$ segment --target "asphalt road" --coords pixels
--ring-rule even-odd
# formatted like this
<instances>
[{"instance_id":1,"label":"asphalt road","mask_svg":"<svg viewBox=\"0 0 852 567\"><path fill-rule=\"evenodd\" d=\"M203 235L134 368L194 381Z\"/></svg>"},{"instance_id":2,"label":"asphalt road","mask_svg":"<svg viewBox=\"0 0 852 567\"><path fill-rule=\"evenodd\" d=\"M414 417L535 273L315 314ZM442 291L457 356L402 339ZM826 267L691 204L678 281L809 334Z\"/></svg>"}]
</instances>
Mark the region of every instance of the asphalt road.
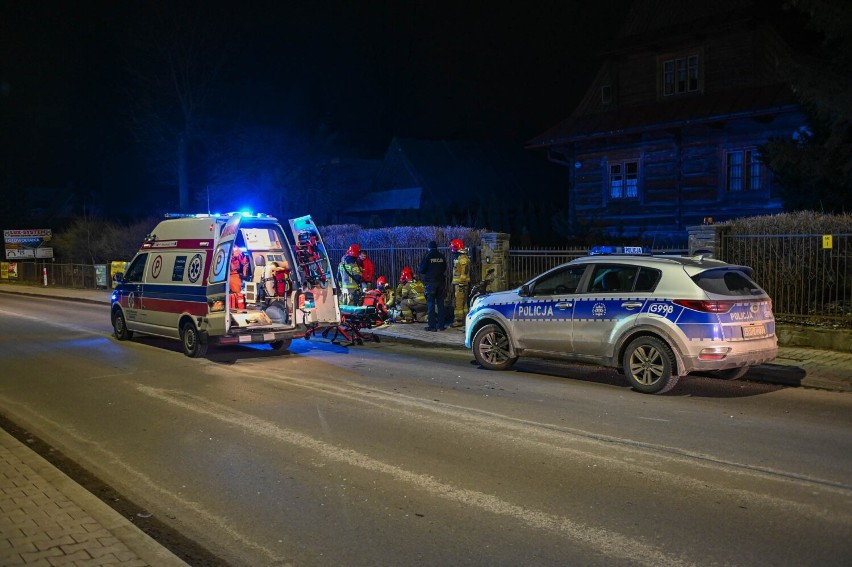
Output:
<instances>
[{"instance_id":1,"label":"asphalt road","mask_svg":"<svg viewBox=\"0 0 852 567\"><path fill-rule=\"evenodd\" d=\"M142 507L140 515L152 515L201 544L226 565L848 565L852 545L852 397L847 394L743 382L690 379L669 396L645 396L630 390L612 370L523 360L510 373L487 372L471 364L469 353L384 342L345 349L322 340L296 341L288 354L246 347L212 350L207 360L184 358L177 342L148 338L120 343L111 338L106 306L4 295L0 295L0 413L34 433Z\"/></svg>"}]
</instances>

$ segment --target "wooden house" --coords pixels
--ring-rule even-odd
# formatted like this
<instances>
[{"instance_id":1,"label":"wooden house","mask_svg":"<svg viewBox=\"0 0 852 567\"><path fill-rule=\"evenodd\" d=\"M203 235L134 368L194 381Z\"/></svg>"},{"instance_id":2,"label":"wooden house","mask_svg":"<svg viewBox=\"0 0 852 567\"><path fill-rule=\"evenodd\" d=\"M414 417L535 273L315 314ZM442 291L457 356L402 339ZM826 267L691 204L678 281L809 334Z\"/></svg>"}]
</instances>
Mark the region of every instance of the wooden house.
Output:
<instances>
[{"instance_id":1,"label":"wooden house","mask_svg":"<svg viewBox=\"0 0 852 567\"><path fill-rule=\"evenodd\" d=\"M529 142L527 148L545 150L550 160L568 169L569 223L576 235L597 233L608 238L661 243L686 242L686 226L745 216L776 213L783 209L775 181L760 160L760 146L772 138L794 136L806 123L793 94L782 78L781 68L790 51L765 14L744 0L694 1L642 0L635 2L621 34L580 103L567 119Z\"/></svg>"}]
</instances>

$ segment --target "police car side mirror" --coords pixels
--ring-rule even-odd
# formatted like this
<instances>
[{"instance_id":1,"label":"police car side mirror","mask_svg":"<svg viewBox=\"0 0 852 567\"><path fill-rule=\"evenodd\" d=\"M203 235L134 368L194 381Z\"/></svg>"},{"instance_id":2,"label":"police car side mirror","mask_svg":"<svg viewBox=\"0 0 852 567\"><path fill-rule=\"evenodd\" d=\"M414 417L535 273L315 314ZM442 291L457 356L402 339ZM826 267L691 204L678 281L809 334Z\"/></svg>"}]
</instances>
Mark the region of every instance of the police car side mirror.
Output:
<instances>
[{"instance_id":1,"label":"police car side mirror","mask_svg":"<svg viewBox=\"0 0 852 567\"><path fill-rule=\"evenodd\" d=\"M519 296L524 297L529 297L530 295L530 288L528 284L524 284L520 287L519 292Z\"/></svg>"},{"instance_id":2,"label":"police car side mirror","mask_svg":"<svg viewBox=\"0 0 852 567\"><path fill-rule=\"evenodd\" d=\"M114 274L113 279L114 281L118 283L122 282L123 278L123 274L122 272L118 272Z\"/></svg>"}]
</instances>

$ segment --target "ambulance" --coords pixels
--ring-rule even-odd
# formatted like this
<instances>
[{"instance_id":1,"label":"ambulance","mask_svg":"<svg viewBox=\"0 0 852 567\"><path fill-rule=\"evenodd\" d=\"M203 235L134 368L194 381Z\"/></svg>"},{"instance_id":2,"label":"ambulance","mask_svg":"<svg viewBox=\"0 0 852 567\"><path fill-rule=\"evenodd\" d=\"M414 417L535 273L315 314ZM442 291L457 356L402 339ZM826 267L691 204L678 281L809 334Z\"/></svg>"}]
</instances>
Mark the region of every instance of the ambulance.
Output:
<instances>
[{"instance_id":1,"label":"ambulance","mask_svg":"<svg viewBox=\"0 0 852 567\"><path fill-rule=\"evenodd\" d=\"M120 341L131 339L135 333L178 339L182 342L184 353L190 357L204 356L210 344L228 345L265 344L276 350L288 349L294 338L303 338L314 327L340 324L339 290L318 230L310 216L291 219L287 230L274 218L264 214L228 213L224 214L170 214L155 227L119 279L111 297L111 319L115 337ZM236 278L232 275L231 260L235 246L245 258L247 266Z\"/></svg>"}]
</instances>

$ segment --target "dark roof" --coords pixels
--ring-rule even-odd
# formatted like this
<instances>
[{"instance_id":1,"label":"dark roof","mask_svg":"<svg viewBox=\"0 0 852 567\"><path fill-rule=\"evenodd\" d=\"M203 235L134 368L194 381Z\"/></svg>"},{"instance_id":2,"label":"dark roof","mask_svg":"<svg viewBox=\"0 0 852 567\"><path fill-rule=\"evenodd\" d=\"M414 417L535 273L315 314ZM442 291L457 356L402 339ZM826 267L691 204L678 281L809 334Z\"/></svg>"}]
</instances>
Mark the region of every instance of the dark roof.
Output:
<instances>
[{"instance_id":1,"label":"dark roof","mask_svg":"<svg viewBox=\"0 0 852 567\"><path fill-rule=\"evenodd\" d=\"M661 101L646 105L620 107L610 112L582 115L574 115L527 143L527 148L539 148L588 138L624 134L682 126L689 124L705 124L742 117L755 117L793 111L798 108L795 97L788 85L776 84L721 92L708 96L681 97L676 99Z\"/></svg>"},{"instance_id":2,"label":"dark roof","mask_svg":"<svg viewBox=\"0 0 852 567\"><path fill-rule=\"evenodd\" d=\"M419 186L414 188L397 189L373 192L362 195L358 200L343 211L345 213L378 212L396 210L416 210L420 208L422 190Z\"/></svg>"},{"instance_id":3,"label":"dark roof","mask_svg":"<svg viewBox=\"0 0 852 567\"><path fill-rule=\"evenodd\" d=\"M423 204L435 203L464 205L494 196L501 198L526 194L529 190L546 191L549 184L553 184L559 172L544 160L526 151L520 144L493 140L429 140L402 138L394 138L386 153L382 174L374 189L381 190L417 187L423 190L422 196Z\"/></svg>"},{"instance_id":4,"label":"dark roof","mask_svg":"<svg viewBox=\"0 0 852 567\"><path fill-rule=\"evenodd\" d=\"M638 39L655 37L658 42L661 36L670 38L672 29L682 34L697 33L706 33L710 27L716 27L730 24L732 20L750 16L755 8L753 0L690 0L688 4L681 0L634 0L620 31L621 44L625 45L629 44L634 45Z\"/></svg>"}]
</instances>

